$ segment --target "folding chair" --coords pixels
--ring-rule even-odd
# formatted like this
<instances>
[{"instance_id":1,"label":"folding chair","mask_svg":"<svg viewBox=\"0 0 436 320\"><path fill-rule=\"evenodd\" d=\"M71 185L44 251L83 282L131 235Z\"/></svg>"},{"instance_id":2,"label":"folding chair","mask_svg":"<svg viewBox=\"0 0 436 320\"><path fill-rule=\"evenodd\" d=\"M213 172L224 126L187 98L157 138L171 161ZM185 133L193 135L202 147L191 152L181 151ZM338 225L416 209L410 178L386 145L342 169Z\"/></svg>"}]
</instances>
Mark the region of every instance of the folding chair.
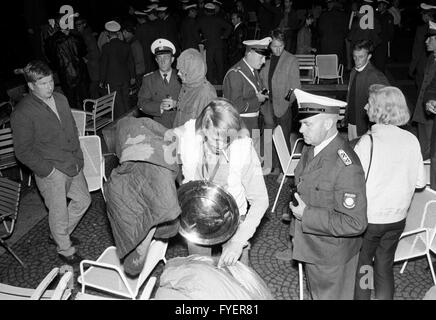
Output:
<instances>
[{"instance_id":1,"label":"folding chair","mask_svg":"<svg viewBox=\"0 0 436 320\"><path fill-rule=\"evenodd\" d=\"M79 136L83 136L85 135L86 119L86 112L80 110L72 109L71 110L72 114L74 118L79 134Z\"/></svg>"},{"instance_id":2,"label":"folding chair","mask_svg":"<svg viewBox=\"0 0 436 320\"><path fill-rule=\"evenodd\" d=\"M107 248L96 261L86 260L81 261L80 266L80 276L78 280L82 285L81 293L85 294L86 287L92 287L119 296L134 300L137 298L140 288L152 272L156 266L161 260L166 263L165 255L168 244L169 243L157 240L151 240L155 231L154 227L147 236L151 241L148 250L144 266L138 277L134 278L129 277L125 274L123 265L116 251L116 247L112 246ZM86 265L91 266L86 270L84 269Z\"/></svg>"},{"instance_id":3,"label":"folding chair","mask_svg":"<svg viewBox=\"0 0 436 320\"><path fill-rule=\"evenodd\" d=\"M426 185L429 186L430 186L430 171L431 163L430 159L428 159L423 161L426 175Z\"/></svg>"},{"instance_id":4,"label":"folding chair","mask_svg":"<svg viewBox=\"0 0 436 320\"><path fill-rule=\"evenodd\" d=\"M102 155L101 141L99 136L93 135L95 136L80 136L79 138L80 144L84 158L84 166L83 170L85 178L87 182L89 192L101 190L104 198L103 185L103 180L106 181L105 170L105 163L103 153Z\"/></svg>"},{"instance_id":5,"label":"folding chair","mask_svg":"<svg viewBox=\"0 0 436 320\"><path fill-rule=\"evenodd\" d=\"M104 127L110 123L114 121L114 106L116 94L116 91L108 94L95 100L87 99L83 101L83 109L86 113L87 117L86 122L85 132L92 132L95 136L98 130ZM92 105L91 111L86 111L87 103Z\"/></svg>"},{"instance_id":6,"label":"folding chair","mask_svg":"<svg viewBox=\"0 0 436 320\"><path fill-rule=\"evenodd\" d=\"M316 66L315 59L315 55L295 55L299 63L300 79L301 82L307 82L311 84L315 83L315 64Z\"/></svg>"},{"instance_id":7,"label":"folding chair","mask_svg":"<svg viewBox=\"0 0 436 320\"><path fill-rule=\"evenodd\" d=\"M273 207L271 211L274 213L281 190L283 186L285 180L287 176L294 176L294 172L299 160L301 156L301 151L304 144L302 138L298 138L295 142L292 148L292 152L290 155L288 149L284 135L280 125L274 129L273 134L273 139L279 158L283 173L283 177L276 197L274 203Z\"/></svg>"},{"instance_id":8,"label":"folding chair","mask_svg":"<svg viewBox=\"0 0 436 320\"><path fill-rule=\"evenodd\" d=\"M316 65L315 69L316 73L315 75L317 83L319 84L320 79L332 80L337 79L337 82L343 84L343 65L341 64L338 65L338 58L336 54L327 54L323 55L317 55L315 61L316 59Z\"/></svg>"},{"instance_id":9,"label":"folding chair","mask_svg":"<svg viewBox=\"0 0 436 320\"><path fill-rule=\"evenodd\" d=\"M3 226L0 235L0 243L7 251L11 253L16 260L24 267L24 264L18 257L4 240L10 237L14 231L16 220L18 215L19 201L20 200L21 184L10 180L4 177L0 177L0 222Z\"/></svg>"},{"instance_id":10,"label":"folding chair","mask_svg":"<svg viewBox=\"0 0 436 320\"><path fill-rule=\"evenodd\" d=\"M60 269L56 267L52 269L48 275L42 280L36 289L31 289L13 286L0 283L0 300L67 300L71 295L73 283L73 273L70 271L65 272L62 276L54 290L46 290L57 276L60 275Z\"/></svg>"},{"instance_id":11,"label":"folding chair","mask_svg":"<svg viewBox=\"0 0 436 320\"><path fill-rule=\"evenodd\" d=\"M19 168L20 178L22 182L23 179L23 175L21 167L19 165L15 156L13 140L12 133L12 128L5 128L0 130L0 176L2 175L1 171L8 168L17 167Z\"/></svg>"},{"instance_id":12,"label":"folding chair","mask_svg":"<svg viewBox=\"0 0 436 320\"><path fill-rule=\"evenodd\" d=\"M433 190L427 187L424 191L415 193L410 207L408 213L405 230L401 236L395 255L394 262L405 261L399 273L403 273L407 265L408 260L414 258L426 255L429 264L430 270L434 284L436 285L436 279L431 257L430 252L436 253L436 191Z\"/></svg>"}]
</instances>

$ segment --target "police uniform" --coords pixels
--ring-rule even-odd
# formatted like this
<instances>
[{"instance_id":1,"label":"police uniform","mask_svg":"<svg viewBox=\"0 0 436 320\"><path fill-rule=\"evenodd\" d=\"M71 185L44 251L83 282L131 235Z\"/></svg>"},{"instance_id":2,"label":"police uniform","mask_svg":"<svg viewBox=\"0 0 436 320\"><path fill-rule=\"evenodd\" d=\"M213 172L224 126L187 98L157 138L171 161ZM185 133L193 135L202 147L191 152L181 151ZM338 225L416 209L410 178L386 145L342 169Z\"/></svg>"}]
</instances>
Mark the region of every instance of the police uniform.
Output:
<instances>
[{"instance_id":1,"label":"police uniform","mask_svg":"<svg viewBox=\"0 0 436 320\"><path fill-rule=\"evenodd\" d=\"M165 83L160 71L159 69L144 76L141 88L138 94L138 108L144 113L152 117L157 122L168 128L172 128L176 114L176 110L165 111L161 112L160 106L163 99L170 97L174 100L177 101L181 88L181 84L178 79L176 70L172 69L170 78L167 84ZM163 39L158 39L151 46L153 54L157 55L167 53L175 54L175 48L173 44L167 40Z\"/></svg>"},{"instance_id":2,"label":"police uniform","mask_svg":"<svg viewBox=\"0 0 436 320\"><path fill-rule=\"evenodd\" d=\"M354 284L359 252L362 242L361 236L367 225L366 206L367 208L364 172L357 156L346 140L338 134L313 158L314 146L303 148L302 156L295 170L295 179L299 195L306 205L301 221L294 218L291 225L291 234L293 238L293 259L305 263L306 275L313 299L329 300L334 299L353 299L354 293ZM335 100L308 94L296 88L295 93L299 106L299 118L312 116L322 113L339 113L339 107L330 105ZM315 96L316 104L311 102Z\"/></svg>"},{"instance_id":3,"label":"police uniform","mask_svg":"<svg viewBox=\"0 0 436 320\"><path fill-rule=\"evenodd\" d=\"M246 125L248 130L257 129L258 127L258 121L261 104L258 100L257 93L261 91L263 87L258 71L254 69L252 71L244 58L243 58L228 71L224 78L223 85L223 96L232 102L233 106L238 110ZM261 55L268 55L268 50L267 49L272 39L268 37L261 40L248 40L243 42L245 45Z\"/></svg>"}]
</instances>

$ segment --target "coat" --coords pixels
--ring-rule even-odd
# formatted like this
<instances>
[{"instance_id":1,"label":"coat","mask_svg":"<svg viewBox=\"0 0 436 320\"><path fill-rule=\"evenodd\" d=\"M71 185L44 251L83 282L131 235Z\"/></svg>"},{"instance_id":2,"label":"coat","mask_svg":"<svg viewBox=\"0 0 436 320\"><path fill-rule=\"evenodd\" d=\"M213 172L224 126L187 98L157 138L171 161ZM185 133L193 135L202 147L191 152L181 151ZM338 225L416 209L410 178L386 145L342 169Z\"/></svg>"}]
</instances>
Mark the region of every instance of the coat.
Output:
<instances>
[{"instance_id":1,"label":"coat","mask_svg":"<svg viewBox=\"0 0 436 320\"><path fill-rule=\"evenodd\" d=\"M208 50L223 49L226 44L224 39L227 39L230 35L232 30L231 26L228 22L221 18L214 15L210 16L205 16L199 18L197 27L199 32L201 33L204 41L205 47Z\"/></svg>"},{"instance_id":2,"label":"coat","mask_svg":"<svg viewBox=\"0 0 436 320\"><path fill-rule=\"evenodd\" d=\"M427 59L426 65L424 71L424 76L423 80L418 97L412 120L418 123L424 124L430 121L434 118L425 111L425 104L430 100L436 100L436 76L435 78L436 70L436 58L434 53L431 53Z\"/></svg>"},{"instance_id":3,"label":"coat","mask_svg":"<svg viewBox=\"0 0 436 320\"><path fill-rule=\"evenodd\" d=\"M190 17L186 17L182 22L180 28L180 39L182 51L190 48L199 49L200 39L200 35L198 31L197 23L197 19Z\"/></svg>"},{"instance_id":4,"label":"coat","mask_svg":"<svg viewBox=\"0 0 436 320\"><path fill-rule=\"evenodd\" d=\"M280 57L272 78L272 104L275 117L281 117L287 112L288 108L295 98L293 96L291 101L284 100L290 89L300 89L301 87L298 61L295 56L284 50ZM269 90L271 90L268 85L268 76L270 68L270 60L267 60L264 67L260 70L260 77L265 86ZM271 104L271 100L266 103Z\"/></svg>"},{"instance_id":5,"label":"coat","mask_svg":"<svg viewBox=\"0 0 436 320\"><path fill-rule=\"evenodd\" d=\"M362 242L361 235L367 227L367 210L365 179L364 172L358 157L346 141L338 134L316 157L309 161L309 151L314 148L305 146L300 160L295 171L295 180L299 194L306 205L301 221L294 219L291 225L291 233L293 237L293 259L308 263L325 266L344 265L359 252Z\"/></svg>"},{"instance_id":6,"label":"coat","mask_svg":"<svg viewBox=\"0 0 436 320\"><path fill-rule=\"evenodd\" d=\"M347 106L345 117L347 123L351 123L357 125L357 133L359 137L368 131L369 127L369 120L366 112L364 108L368 101L369 95L368 88L373 84L378 84L389 85L389 82L384 74L373 66L369 61L367 65L360 73L359 77L356 82L355 111L356 119L350 119L350 113L349 106ZM348 90L347 99L348 104L350 104L350 87L355 77L356 77L357 72L354 68L351 72Z\"/></svg>"},{"instance_id":7,"label":"coat","mask_svg":"<svg viewBox=\"0 0 436 320\"><path fill-rule=\"evenodd\" d=\"M231 101L234 107L238 110L240 114L258 112L261 105L258 99L254 88L240 72L244 73L247 78L255 85L257 91L261 91L263 87L260 77L256 78L251 71L247 64L242 59L229 70L224 78L223 85L223 97ZM259 74L257 70L254 70L255 74Z\"/></svg>"},{"instance_id":8,"label":"coat","mask_svg":"<svg viewBox=\"0 0 436 320\"><path fill-rule=\"evenodd\" d=\"M129 44L126 43L117 38L110 40L110 42L103 45L100 64L100 81L106 83L115 85L125 83L129 83L130 79L135 79L135 67L132 52Z\"/></svg>"},{"instance_id":9,"label":"coat","mask_svg":"<svg viewBox=\"0 0 436 320\"><path fill-rule=\"evenodd\" d=\"M117 140L116 147L121 165L114 169L105 187L105 193L107 201L107 211L118 255L122 259L142 242L149 232L151 228L156 227L155 238L166 239L176 235L178 231L179 224L178 217L181 211L178 201L175 181L178 171L177 163L170 164L165 161L164 136L167 129L150 119L128 117L120 120L117 124L116 134Z\"/></svg>"},{"instance_id":10,"label":"coat","mask_svg":"<svg viewBox=\"0 0 436 320\"><path fill-rule=\"evenodd\" d=\"M185 79L182 86L177 104L177 111L173 126L174 128L184 124L191 119L196 119L207 105L213 100L217 98L216 89L206 80L206 70L207 70L205 62L199 51L194 49L187 49L179 56L177 63L177 68L180 73L184 75Z\"/></svg>"},{"instance_id":11,"label":"coat","mask_svg":"<svg viewBox=\"0 0 436 320\"><path fill-rule=\"evenodd\" d=\"M245 46L242 42L247 39L248 31L247 27L242 21L233 31L230 36L229 40L228 57L230 65L233 65L243 58L245 53Z\"/></svg>"},{"instance_id":12,"label":"coat","mask_svg":"<svg viewBox=\"0 0 436 320\"><path fill-rule=\"evenodd\" d=\"M161 115L160 109L160 105L163 99L164 99L169 95L172 99L177 101L181 89L181 85L177 77L177 72L174 68L172 71L170 80L168 85L165 85L159 70L157 70L144 76L140 90L138 94L138 106L140 110L147 114L152 116L155 121L168 128L172 128L175 116L175 111L164 111Z\"/></svg>"},{"instance_id":13,"label":"coat","mask_svg":"<svg viewBox=\"0 0 436 320\"><path fill-rule=\"evenodd\" d=\"M84 166L83 154L80 145L77 128L66 97L59 93L55 92L53 94L60 120L47 104L31 93L24 97L15 108L11 116L11 123L16 158L29 168L36 175L40 177L47 177L54 168L71 177L76 176Z\"/></svg>"}]
</instances>

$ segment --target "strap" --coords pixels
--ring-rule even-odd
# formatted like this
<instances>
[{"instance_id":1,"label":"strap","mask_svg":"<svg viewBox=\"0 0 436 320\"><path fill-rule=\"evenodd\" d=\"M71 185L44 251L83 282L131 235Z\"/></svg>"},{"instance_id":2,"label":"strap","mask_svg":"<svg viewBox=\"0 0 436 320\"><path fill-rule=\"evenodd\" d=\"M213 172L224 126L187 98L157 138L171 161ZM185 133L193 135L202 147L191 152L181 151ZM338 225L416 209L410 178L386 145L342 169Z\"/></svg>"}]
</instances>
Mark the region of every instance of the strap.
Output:
<instances>
[{"instance_id":1,"label":"strap","mask_svg":"<svg viewBox=\"0 0 436 320\"><path fill-rule=\"evenodd\" d=\"M257 95L259 91L258 90L256 86L247 76L241 69L237 68L235 69L228 70L230 71L228 72L232 71L239 72L249 83L254 89L254 90Z\"/></svg>"},{"instance_id":2,"label":"strap","mask_svg":"<svg viewBox=\"0 0 436 320\"><path fill-rule=\"evenodd\" d=\"M370 159L367 173L365 179L365 181L366 183L370 172L372 162L373 152L373 138L372 134L369 134L369 135L371 142L370 155Z\"/></svg>"},{"instance_id":3,"label":"strap","mask_svg":"<svg viewBox=\"0 0 436 320\"><path fill-rule=\"evenodd\" d=\"M205 171L205 167L208 172L209 172L208 167L208 165L204 151L203 152L203 160L202 171L202 175L204 180L208 180L209 182L213 182L214 179L216 175L220 165L220 161L219 156L217 162L211 174L208 179L206 179Z\"/></svg>"}]
</instances>

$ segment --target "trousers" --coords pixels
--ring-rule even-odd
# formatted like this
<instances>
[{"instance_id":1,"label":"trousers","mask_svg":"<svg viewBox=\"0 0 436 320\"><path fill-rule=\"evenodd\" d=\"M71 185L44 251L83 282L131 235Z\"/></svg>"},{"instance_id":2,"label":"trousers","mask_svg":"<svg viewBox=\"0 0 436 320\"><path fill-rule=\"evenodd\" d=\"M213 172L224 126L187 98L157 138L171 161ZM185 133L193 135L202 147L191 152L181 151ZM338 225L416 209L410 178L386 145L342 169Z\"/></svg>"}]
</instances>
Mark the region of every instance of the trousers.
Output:
<instances>
[{"instance_id":1,"label":"trousers","mask_svg":"<svg viewBox=\"0 0 436 320\"><path fill-rule=\"evenodd\" d=\"M86 181L82 170L75 177L70 177L56 169L49 176L42 178L35 175L35 180L38 188L44 200L44 202L49 212L49 225L52 236L57 245L57 252L62 255L67 256L74 254L76 250L72 244L70 238L70 234L72 233L87 210L91 203L91 199ZM72 199L67 206L67 198Z\"/></svg>"}]
</instances>

